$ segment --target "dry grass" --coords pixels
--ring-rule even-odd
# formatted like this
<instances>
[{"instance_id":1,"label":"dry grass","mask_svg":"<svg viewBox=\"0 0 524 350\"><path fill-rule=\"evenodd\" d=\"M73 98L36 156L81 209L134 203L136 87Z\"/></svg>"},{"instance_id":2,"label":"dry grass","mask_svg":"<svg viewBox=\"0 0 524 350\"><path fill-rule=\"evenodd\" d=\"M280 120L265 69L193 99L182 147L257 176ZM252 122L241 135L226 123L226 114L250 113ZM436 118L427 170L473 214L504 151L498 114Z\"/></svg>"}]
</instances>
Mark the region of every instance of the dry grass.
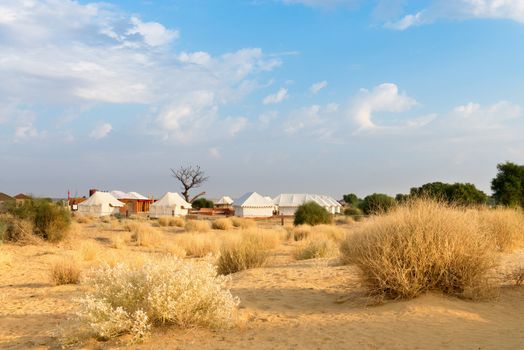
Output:
<instances>
[{"instance_id":1,"label":"dry grass","mask_svg":"<svg viewBox=\"0 0 524 350\"><path fill-rule=\"evenodd\" d=\"M91 223L94 219L93 217L85 215L79 215L77 216L76 217L76 222L82 224L86 224Z\"/></svg>"},{"instance_id":2,"label":"dry grass","mask_svg":"<svg viewBox=\"0 0 524 350\"><path fill-rule=\"evenodd\" d=\"M173 227L184 227L186 223L185 219L181 217L169 217L165 216L167 217L160 217L158 220L159 225L164 227L168 226Z\"/></svg>"},{"instance_id":3,"label":"dry grass","mask_svg":"<svg viewBox=\"0 0 524 350\"><path fill-rule=\"evenodd\" d=\"M171 255L179 258L183 258L186 257L187 253L185 249L180 246L175 244L171 244L166 246L166 252Z\"/></svg>"},{"instance_id":4,"label":"dry grass","mask_svg":"<svg viewBox=\"0 0 524 350\"><path fill-rule=\"evenodd\" d=\"M322 235L336 242L340 242L345 239L346 235L346 231L343 229L339 227L332 225L328 225L322 224L320 225L312 226L310 235Z\"/></svg>"},{"instance_id":5,"label":"dry grass","mask_svg":"<svg viewBox=\"0 0 524 350\"><path fill-rule=\"evenodd\" d=\"M136 243L139 246L150 247L154 247L159 245L162 241L162 234L155 228L151 226L148 222L136 221L129 221L129 220L124 223L124 227L131 232L131 241Z\"/></svg>"},{"instance_id":6,"label":"dry grass","mask_svg":"<svg viewBox=\"0 0 524 350\"><path fill-rule=\"evenodd\" d=\"M300 241L295 248L293 256L294 255L295 259L300 260L323 258L336 256L338 252L337 246L332 239L324 235L318 235L318 236L304 240Z\"/></svg>"},{"instance_id":7,"label":"dry grass","mask_svg":"<svg viewBox=\"0 0 524 350\"><path fill-rule=\"evenodd\" d=\"M92 241L84 241L80 244L79 253L79 254L82 260L87 261L93 261L97 259L102 249L102 247L96 243Z\"/></svg>"},{"instance_id":8,"label":"dry grass","mask_svg":"<svg viewBox=\"0 0 524 350\"><path fill-rule=\"evenodd\" d=\"M185 224L185 230L189 232L207 232L211 230L211 226L209 222L210 221L202 220L188 220Z\"/></svg>"},{"instance_id":9,"label":"dry grass","mask_svg":"<svg viewBox=\"0 0 524 350\"><path fill-rule=\"evenodd\" d=\"M6 241L22 245L39 244L41 243L41 239L33 234L34 226L30 221L16 218L11 218L7 223L5 230L3 234L3 240Z\"/></svg>"},{"instance_id":10,"label":"dry grass","mask_svg":"<svg viewBox=\"0 0 524 350\"><path fill-rule=\"evenodd\" d=\"M243 240L251 242L256 246L262 249L266 250L273 249L285 239L286 235L286 230L277 228L270 229L254 228L239 231L238 234Z\"/></svg>"},{"instance_id":11,"label":"dry grass","mask_svg":"<svg viewBox=\"0 0 524 350\"><path fill-rule=\"evenodd\" d=\"M524 284L524 266L517 266L512 269L507 275L506 278L516 286L520 286Z\"/></svg>"},{"instance_id":12,"label":"dry grass","mask_svg":"<svg viewBox=\"0 0 524 350\"><path fill-rule=\"evenodd\" d=\"M126 245L126 236L123 234L116 234L112 237L111 238L111 247L115 249L121 249L125 247Z\"/></svg>"},{"instance_id":13,"label":"dry grass","mask_svg":"<svg viewBox=\"0 0 524 350\"><path fill-rule=\"evenodd\" d=\"M309 238L307 237L311 234L312 228L312 226L306 224L302 224L292 228L289 234L289 238L292 240L297 241L303 240Z\"/></svg>"},{"instance_id":14,"label":"dry grass","mask_svg":"<svg viewBox=\"0 0 524 350\"><path fill-rule=\"evenodd\" d=\"M348 236L341 246L342 260L347 263L356 264L362 271L364 277L373 293L394 298L413 298L429 290L440 290L445 293L472 298L477 298L489 291L490 283L489 273L495 265L494 248L481 229L477 216L465 211L441 203L425 200L409 202L386 215L372 218L356 232Z\"/></svg>"},{"instance_id":15,"label":"dry grass","mask_svg":"<svg viewBox=\"0 0 524 350\"><path fill-rule=\"evenodd\" d=\"M221 219L217 219L212 222L212 227L213 229L222 230L230 230L233 228L233 224L231 219L229 218L219 218Z\"/></svg>"},{"instance_id":16,"label":"dry grass","mask_svg":"<svg viewBox=\"0 0 524 350\"><path fill-rule=\"evenodd\" d=\"M237 217L231 217L231 220L234 227L245 229L247 228L251 228L256 226L256 221L249 219Z\"/></svg>"},{"instance_id":17,"label":"dry grass","mask_svg":"<svg viewBox=\"0 0 524 350\"><path fill-rule=\"evenodd\" d=\"M335 221L336 224L341 225L350 225L355 223L355 220L350 216L346 216L338 215L340 216L336 216Z\"/></svg>"},{"instance_id":18,"label":"dry grass","mask_svg":"<svg viewBox=\"0 0 524 350\"><path fill-rule=\"evenodd\" d=\"M78 284L80 280L80 270L74 259L65 259L60 261L55 262L51 267L50 272L50 277L53 284L57 285Z\"/></svg>"},{"instance_id":19,"label":"dry grass","mask_svg":"<svg viewBox=\"0 0 524 350\"><path fill-rule=\"evenodd\" d=\"M217 261L217 270L219 274L225 275L252 268L264 266L269 256L268 252L257 245L254 240L246 239L239 239L225 242L220 250L220 255Z\"/></svg>"},{"instance_id":20,"label":"dry grass","mask_svg":"<svg viewBox=\"0 0 524 350\"><path fill-rule=\"evenodd\" d=\"M509 252L524 245L524 215L521 209L501 208L494 209L485 209L479 211L480 219L483 229L486 233L494 242L498 250L504 252Z\"/></svg>"},{"instance_id":21,"label":"dry grass","mask_svg":"<svg viewBox=\"0 0 524 350\"><path fill-rule=\"evenodd\" d=\"M193 257L202 257L206 256L210 254L214 254L218 252L220 245L218 238L215 234L204 234L186 233L182 233L184 234L179 234L174 237L174 241L176 245L185 250L186 254Z\"/></svg>"}]
</instances>

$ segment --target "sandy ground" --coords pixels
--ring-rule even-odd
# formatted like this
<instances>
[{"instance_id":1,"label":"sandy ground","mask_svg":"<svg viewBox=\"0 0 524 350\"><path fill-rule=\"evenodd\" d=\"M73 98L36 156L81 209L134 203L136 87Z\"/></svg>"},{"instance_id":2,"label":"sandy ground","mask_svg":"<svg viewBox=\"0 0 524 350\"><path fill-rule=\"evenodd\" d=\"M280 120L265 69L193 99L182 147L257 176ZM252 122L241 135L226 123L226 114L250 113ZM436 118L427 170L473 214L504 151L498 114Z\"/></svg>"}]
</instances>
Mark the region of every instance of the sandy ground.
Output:
<instances>
[{"instance_id":1,"label":"sandy ground","mask_svg":"<svg viewBox=\"0 0 524 350\"><path fill-rule=\"evenodd\" d=\"M125 339L102 342L91 339L81 347L88 349L126 348L133 349L406 349L524 349L524 287L504 286L496 299L480 302L467 301L432 293L409 301L391 301L373 306L359 280L358 272L353 266L339 266L335 259L320 259L295 262L289 254L291 247L285 244L275 252L271 263L266 267L241 272L233 275L231 285L232 293L240 297L239 324L234 329L214 331L200 329L182 330L166 327L154 330L152 337L145 344L126 346ZM120 249L110 249L107 237L115 232L98 228L86 229L82 241L57 245L22 246L0 245L0 349L59 349L61 344L58 340L59 328L72 328L75 309L73 299L83 293L83 286L52 286L48 273L50 265L59 258L77 256L79 248L86 240L103 247L97 257L81 263L84 270L104 259L129 260L140 254L154 254L154 250L131 247ZM519 251L504 259L505 265L524 263L524 251Z\"/></svg>"}]
</instances>

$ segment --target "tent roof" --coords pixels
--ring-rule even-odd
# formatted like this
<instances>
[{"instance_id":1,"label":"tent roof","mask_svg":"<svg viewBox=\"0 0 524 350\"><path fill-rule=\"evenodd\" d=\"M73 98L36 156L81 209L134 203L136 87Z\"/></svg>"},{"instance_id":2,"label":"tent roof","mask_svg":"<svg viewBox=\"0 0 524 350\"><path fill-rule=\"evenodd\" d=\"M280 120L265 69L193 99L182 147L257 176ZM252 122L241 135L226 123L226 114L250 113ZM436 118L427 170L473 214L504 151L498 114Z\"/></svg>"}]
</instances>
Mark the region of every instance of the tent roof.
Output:
<instances>
[{"instance_id":1,"label":"tent roof","mask_svg":"<svg viewBox=\"0 0 524 350\"><path fill-rule=\"evenodd\" d=\"M3 201L14 200L14 198L4 193L0 192L0 201Z\"/></svg>"},{"instance_id":2,"label":"tent roof","mask_svg":"<svg viewBox=\"0 0 524 350\"><path fill-rule=\"evenodd\" d=\"M274 205L272 202L256 192L248 192L239 198L234 200L235 206L242 207L273 207Z\"/></svg>"},{"instance_id":3,"label":"tent roof","mask_svg":"<svg viewBox=\"0 0 524 350\"><path fill-rule=\"evenodd\" d=\"M308 202L312 201L322 206L339 206L341 205L332 198L333 197L323 195L309 194L281 194L273 199L273 203L281 207L296 207Z\"/></svg>"},{"instance_id":4,"label":"tent roof","mask_svg":"<svg viewBox=\"0 0 524 350\"><path fill-rule=\"evenodd\" d=\"M31 197L25 194L21 193L20 193L15 196L13 197L16 199L23 199L21 200L31 199Z\"/></svg>"},{"instance_id":5,"label":"tent roof","mask_svg":"<svg viewBox=\"0 0 524 350\"><path fill-rule=\"evenodd\" d=\"M225 204L229 205L233 203L234 201L228 196L224 196L220 198L215 204Z\"/></svg>"},{"instance_id":6,"label":"tent roof","mask_svg":"<svg viewBox=\"0 0 524 350\"><path fill-rule=\"evenodd\" d=\"M191 208L191 204L189 203L182 197L177 193L172 192L168 192L164 194L164 195L161 199L151 205L157 207L168 206L166 207L175 206L180 206L186 208Z\"/></svg>"},{"instance_id":7,"label":"tent roof","mask_svg":"<svg viewBox=\"0 0 524 350\"><path fill-rule=\"evenodd\" d=\"M142 200L147 200L148 198L136 192L128 192L128 193L121 191L116 190L109 192L117 199L123 199Z\"/></svg>"},{"instance_id":8,"label":"tent roof","mask_svg":"<svg viewBox=\"0 0 524 350\"><path fill-rule=\"evenodd\" d=\"M114 196L107 192L97 191L91 196L86 200L79 204L79 206L91 206L104 204L108 204L114 207L121 207L125 206L125 204L116 199Z\"/></svg>"}]
</instances>

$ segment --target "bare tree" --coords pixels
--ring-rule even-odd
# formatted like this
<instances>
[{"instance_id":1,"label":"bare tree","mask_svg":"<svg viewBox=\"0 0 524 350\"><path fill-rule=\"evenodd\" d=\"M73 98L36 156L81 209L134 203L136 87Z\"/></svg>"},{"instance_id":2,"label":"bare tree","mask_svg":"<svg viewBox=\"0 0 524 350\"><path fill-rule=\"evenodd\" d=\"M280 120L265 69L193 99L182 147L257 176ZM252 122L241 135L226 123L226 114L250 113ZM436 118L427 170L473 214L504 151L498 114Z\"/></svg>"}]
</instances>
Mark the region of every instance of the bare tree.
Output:
<instances>
[{"instance_id":1,"label":"bare tree","mask_svg":"<svg viewBox=\"0 0 524 350\"><path fill-rule=\"evenodd\" d=\"M172 176L180 182L182 186L183 190L182 194L187 202L191 203L192 202L199 197L205 195L206 192L202 192L196 195L190 200L189 193L190 190L199 187L208 180L208 178L198 165L196 166L189 166L185 167L181 166L178 170L172 169L171 168Z\"/></svg>"}]
</instances>

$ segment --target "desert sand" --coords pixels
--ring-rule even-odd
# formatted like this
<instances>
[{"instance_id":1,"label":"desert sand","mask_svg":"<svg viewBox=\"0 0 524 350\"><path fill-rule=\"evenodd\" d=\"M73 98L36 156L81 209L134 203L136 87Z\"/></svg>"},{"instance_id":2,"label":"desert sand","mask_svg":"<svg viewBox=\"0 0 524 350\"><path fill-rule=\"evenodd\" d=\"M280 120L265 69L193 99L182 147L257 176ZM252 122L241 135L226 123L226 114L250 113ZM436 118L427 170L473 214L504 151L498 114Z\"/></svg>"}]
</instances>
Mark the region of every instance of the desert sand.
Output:
<instances>
[{"instance_id":1,"label":"desert sand","mask_svg":"<svg viewBox=\"0 0 524 350\"><path fill-rule=\"evenodd\" d=\"M495 298L483 301L470 301L433 293L408 301L387 301L378 304L368 297L366 289L361 283L358 271L354 266L340 266L335 258L297 261L292 258L292 243L286 242L272 252L271 262L267 266L233 274L230 286L232 293L241 299L237 324L234 328L223 330L155 328L151 338L142 344L128 345L125 337L105 342L89 339L77 344L69 335L68 341L73 348L100 349L120 348L139 349L441 349L524 349L524 287L516 287L506 283ZM78 224L75 236L69 241L54 245L47 243L23 246L6 244L0 245L0 349L59 349L64 343L64 334L74 334L76 324L75 315L76 305L74 300L86 290L82 285L52 286L49 276L49 268L56 259L79 259L83 271L105 260L110 262L139 260L146 256L163 254L161 248L136 247L129 244L120 249L111 248L110 238L121 230L108 225ZM504 256L500 272L514 265L524 263L524 249ZM165 229L167 238L171 234Z\"/></svg>"}]
</instances>

